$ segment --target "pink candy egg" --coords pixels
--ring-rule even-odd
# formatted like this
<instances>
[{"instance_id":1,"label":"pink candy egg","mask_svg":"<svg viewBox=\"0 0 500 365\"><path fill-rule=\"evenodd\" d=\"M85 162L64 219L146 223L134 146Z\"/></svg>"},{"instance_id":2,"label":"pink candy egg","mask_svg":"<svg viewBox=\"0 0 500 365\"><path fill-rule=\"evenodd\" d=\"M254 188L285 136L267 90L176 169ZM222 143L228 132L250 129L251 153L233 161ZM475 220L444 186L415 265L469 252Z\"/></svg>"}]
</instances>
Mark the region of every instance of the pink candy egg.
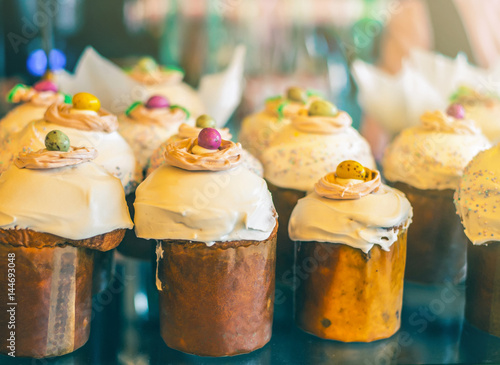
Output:
<instances>
[{"instance_id":1,"label":"pink candy egg","mask_svg":"<svg viewBox=\"0 0 500 365\"><path fill-rule=\"evenodd\" d=\"M47 91L58 92L58 87L51 81L47 80L43 80L34 84L33 87L36 91L43 92Z\"/></svg>"},{"instance_id":2,"label":"pink candy egg","mask_svg":"<svg viewBox=\"0 0 500 365\"><path fill-rule=\"evenodd\" d=\"M168 108L170 105L169 101L164 97L160 95L154 95L149 98L145 104L146 108L151 109L164 108Z\"/></svg>"},{"instance_id":3,"label":"pink candy egg","mask_svg":"<svg viewBox=\"0 0 500 365\"><path fill-rule=\"evenodd\" d=\"M220 147L222 140L220 133L215 129L213 128L205 128L200 131L200 132L198 136L198 145L204 148L212 150L218 149Z\"/></svg>"},{"instance_id":4,"label":"pink candy egg","mask_svg":"<svg viewBox=\"0 0 500 365\"><path fill-rule=\"evenodd\" d=\"M457 119L464 119L465 117L465 111L464 107L461 104L455 103L453 104L452 104L447 108L446 112L448 115Z\"/></svg>"}]
</instances>

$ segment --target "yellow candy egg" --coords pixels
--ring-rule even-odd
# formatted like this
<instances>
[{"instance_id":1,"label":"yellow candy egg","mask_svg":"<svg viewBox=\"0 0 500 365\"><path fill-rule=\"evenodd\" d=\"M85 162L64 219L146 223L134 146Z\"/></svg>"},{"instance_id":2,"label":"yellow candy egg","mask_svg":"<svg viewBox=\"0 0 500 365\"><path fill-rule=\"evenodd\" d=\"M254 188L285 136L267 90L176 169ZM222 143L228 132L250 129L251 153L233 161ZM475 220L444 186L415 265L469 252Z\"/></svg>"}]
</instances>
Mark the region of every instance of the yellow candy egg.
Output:
<instances>
[{"instance_id":1,"label":"yellow candy egg","mask_svg":"<svg viewBox=\"0 0 500 365\"><path fill-rule=\"evenodd\" d=\"M300 116L308 116L308 110L306 108L302 108L296 113Z\"/></svg>"},{"instance_id":2,"label":"yellow candy egg","mask_svg":"<svg viewBox=\"0 0 500 365\"><path fill-rule=\"evenodd\" d=\"M101 106L100 103L99 99L90 93L82 92L74 95L72 100L73 106L75 109L84 110L99 111Z\"/></svg>"},{"instance_id":3,"label":"yellow candy egg","mask_svg":"<svg viewBox=\"0 0 500 365\"><path fill-rule=\"evenodd\" d=\"M365 168L359 163L355 161L351 160L346 160L341 163L337 166L336 173L337 177L345 179L354 179L365 180L367 175Z\"/></svg>"}]
</instances>

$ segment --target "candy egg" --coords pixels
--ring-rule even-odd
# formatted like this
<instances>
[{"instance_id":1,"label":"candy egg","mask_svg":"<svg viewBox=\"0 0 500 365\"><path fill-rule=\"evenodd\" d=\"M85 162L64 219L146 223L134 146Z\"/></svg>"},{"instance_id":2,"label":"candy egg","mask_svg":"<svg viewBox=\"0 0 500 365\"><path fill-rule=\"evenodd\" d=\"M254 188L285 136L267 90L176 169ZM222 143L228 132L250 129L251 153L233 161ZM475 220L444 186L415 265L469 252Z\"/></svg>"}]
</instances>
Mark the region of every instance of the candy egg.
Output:
<instances>
[{"instance_id":1,"label":"candy egg","mask_svg":"<svg viewBox=\"0 0 500 365\"><path fill-rule=\"evenodd\" d=\"M298 87L289 87L287 91L287 99L293 101L305 103L307 100L307 95L306 91Z\"/></svg>"},{"instance_id":2,"label":"candy egg","mask_svg":"<svg viewBox=\"0 0 500 365\"><path fill-rule=\"evenodd\" d=\"M43 74L42 79L45 80L50 81L54 81L56 77L56 75L50 70L48 70Z\"/></svg>"},{"instance_id":3,"label":"candy egg","mask_svg":"<svg viewBox=\"0 0 500 365\"><path fill-rule=\"evenodd\" d=\"M150 72L156 70L158 67L158 65L155 60L151 57L143 57L138 61L137 66L142 70L146 72Z\"/></svg>"},{"instance_id":4,"label":"candy egg","mask_svg":"<svg viewBox=\"0 0 500 365\"><path fill-rule=\"evenodd\" d=\"M214 128L216 127L216 123L214 119L210 116L205 114L201 115L196 119L196 127L199 128Z\"/></svg>"},{"instance_id":5,"label":"candy egg","mask_svg":"<svg viewBox=\"0 0 500 365\"><path fill-rule=\"evenodd\" d=\"M33 87L36 91L43 92L47 91L58 92L58 87L51 81L47 80L43 80L34 84Z\"/></svg>"},{"instance_id":6,"label":"candy egg","mask_svg":"<svg viewBox=\"0 0 500 365\"><path fill-rule=\"evenodd\" d=\"M74 109L85 110L91 110L96 112L100 110L100 102L98 98L93 95L89 93L83 92L74 95L72 100Z\"/></svg>"},{"instance_id":7,"label":"candy egg","mask_svg":"<svg viewBox=\"0 0 500 365\"><path fill-rule=\"evenodd\" d=\"M46 136L45 141L45 145L48 151L58 151L67 152L70 147L70 141L67 135L62 132L63 131L57 130L51 130Z\"/></svg>"},{"instance_id":8,"label":"candy egg","mask_svg":"<svg viewBox=\"0 0 500 365\"><path fill-rule=\"evenodd\" d=\"M145 107L149 109L166 108L168 108L170 105L169 101L164 97L160 95L154 95L149 98L145 104Z\"/></svg>"},{"instance_id":9,"label":"candy egg","mask_svg":"<svg viewBox=\"0 0 500 365\"><path fill-rule=\"evenodd\" d=\"M204 148L212 150L218 149L220 147L222 140L220 133L215 129L213 128L205 128L200 131L200 132L198 136L198 145Z\"/></svg>"},{"instance_id":10,"label":"candy egg","mask_svg":"<svg viewBox=\"0 0 500 365\"><path fill-rule=\"evenodd\" d=\"M308 111L309 116L321 116L332 117L337 115L338 111L337 107L333 104L327 101L323 100L317 100L313 102L310 104Z\"/></svg>"},{"instance_id":11,"label":"candy egg","mask_svg":"<svg viewBox=\"0 0 500 365\"><path fill-rule=\"evenodd\" d=\"M447 109L446 112L448 115L457 119L464 119L465 117L465 111L464 107L461 104L457 103L453 103L455 104L451 104Z\"/></svg>"},{"instance_id":12,"label":"candy egg","mask_svg":"<svg viewBox=\"0 0 500 365\"><path fill-rule=\"evenodd\" d=\"M346 160L339 164L336 170L336 174L338 178L349 179L355 179L364 180L367 175L365 168L361 164L356 161L350 160Z\"/></svg>"}]
</instances>

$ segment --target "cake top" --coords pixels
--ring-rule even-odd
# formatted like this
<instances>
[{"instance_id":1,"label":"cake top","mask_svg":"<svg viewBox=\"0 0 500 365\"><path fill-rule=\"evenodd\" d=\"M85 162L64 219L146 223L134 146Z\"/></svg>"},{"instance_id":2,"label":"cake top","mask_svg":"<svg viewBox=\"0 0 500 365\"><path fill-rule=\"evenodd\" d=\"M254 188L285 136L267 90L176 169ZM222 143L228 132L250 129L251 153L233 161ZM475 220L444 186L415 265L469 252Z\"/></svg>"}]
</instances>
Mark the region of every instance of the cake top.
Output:
<instances>
[{"instance_id":1,"label":"cake top","mask_svg":"<svg viewBox=\"0 0 500 365\"><path fill-rule=\"evenodd\" d=\"M351 125L352 120L346 112L340 111L331 103L318 99L307 108L301 109L297 115L291 119L291 123L281 128L273 137L269 146L262 153L261 157L264 167L266 179L278 187L306 191L310 191L318 179L330 171L335 170L339 163L347 159L355 159L372 168L376 166L368 144Z\"/></svg>"},{"instance_id":2,"label":"cake top","mask_svg":"<svg viewBox=\"0 0 500 365\"><path fill-rule=\"evenodd\" d=\"M480 153L472 159L465 169L455 194L455 204L465 229L465 233L472 243L476 245L486 244L490 242L496 242L500 241L500 143L496 146Z\"/></svg>"},{"instance_id":3,"label":"cake top","mask_svg":"<svg viewBox=\"0 0 500 365\"><path fill-rule=\"evenodd\" d=\"M366 168L356 161L350 160L346 160L338 165L335 173L330 173L322 177L315 185L314 190L317 194L325 198L332 199L348 200L353 199L358 199L378 190L381 184L380 173L376 170L372 170Z\"/></svg>"},{"instance_id":4,"label":"cake top","mask_svg":"<svg viewBox=\"0 0 500 365\"><path fill-rule=\"evenodd\" d=\"M473 119L481 129L484 135L492 141L493 143L500 142L500 124L498 121L500 118L500 98L496 95L489 93L481 93L468 87L461 87L451 98L453 102L462 104L468 118Z\"/></svg>"},{"instance_id":5,"label":"cake top","mask_svg":"<svg viewBox=\"0 0 500 365\"><path fill-rule=\"evenodd\" d=\"M196 138L204 127L215 126L215 121L212 123L206 123L207 118L211 119L212 118L206 115L202 115L196 119L196 126L194 126L184 123L179 126L178 133L172 136L162 145L153 152L150 157L147 169L147 176L149 174L165 162L164 153L166 148L169 144L183 139ZM261 162L244 149L241 149L242 160L243 160L242 164L249 169L261 177L263 176L263 168ZM230 140L232 136L228 128L217 128L217 130L221 136L222 140Z\"/></svg>"},{"instance_id":6,"label":"cake top","mask_svg":"<svg viewBox=\"0 0 500 365\"><path fill-rule=\"evenodd\" d=\"M83 92L73 95L72 104L56 103L50 105L45 113L45 119L51 123L71 128L88 131L96 131L109 133L118 130L118 124L117 117L103 109L98 98L88 93Z\"/></svg>"},{"instance_id":7,"label":"cake top","mask_svg":"<svg viewBox=\"0 0 500 365\"><path fill-rule=\"evenodd\" d=\"M270 193L264 180L242 165L242 151L240 145L222 138L217 130L212 128L203 128L197 137L171 143L166 146L165 159L166 163L155 170L140 184L136 191L135 212L136 232L139 237L149 239L171 239L203 242L210 246L216 241L228 241L251 240L262 241L268 239L276 224L276 216Z\"/></svg>"},{"instance_id":8,"label":"cake top","mask_svg":"<svg viewBox=\"0 0 500 365\"><path fill-rule=\"evenodd\" d=\"M459 87L455 93L449 98L452 103L458 103L463 105L466 109L473 106L477 105L481 105L489 107L500 104L500 101L497 95L490 93L483 93L476 90L468 86L463 85Z\"/></svg>"},{"instance_id":9,"label":"cake top","mask_svg":"<svg viewBox=\"0 0 500 365\"><path fill-rule=\"evenodd\" d=\"M176 125L185 121L190 117L189 111L183 107L178 105L171 105L169 101L164 96L158 95L152 95L145 103L135 102L126 110L125 115L134 121L141 124L154 125L167 128L172 125Z\"/></svg>"},{"instance_id":10,"label":"cake top","mask_svg":"<svg viewBox=\"0 0 500 365\"><path fill-rule=\"evenodd\" d=\"M32 152L21 152L13 162L20 169L25 168L38 170L42 170L58 168L77 165L86 162L94 160L97 156L97 149L90 147L74 147L70 146L70 142L68 136L59 130L52 130L46 135L45 142L46 148Z\"/></svg>"},{"instance_id":11,"label":"cake top","mask_svg":"<svg viewBox=\"0 0 500 365\"><path fill-rule=\"evenodd\" d=\"M196 138L199 134L203 128L216 128L220 134L222 139L229 140L233 138L228 128L217 128L215 122L212 118L207 115L200 115L196 120L195 126L190 125L186 123L181 124L178 129L178 134L174 137L182 139L191 138Z\"/></svg>"},{"instance_id":12,"label":"cake top","mask_svg":"<svg viewBox=\"0 0 500 365\"><path fill-rule=\"evenodd\" d=\"M491 146L490 142L481 132L473 120L467 119L462 104L451 104L445 113L441 111L427 112L421 116L421 125L407 129L400 133L386 150L383 163L385 177L392 182L402 182L422 190L433 189L438 190L455 189L466 165L477 153Z\"/></svg>"},{"instance_id":13,"label":"cake top","mask_svg":"<svg viewBox=\"0 0 500 365\"><path fill-rule=\"evenodd\" d=\"M9 140L0 151L0 174L7 168L20 151L25 152L33 152L44 148L44 139L47 132L54 129L60 130L70 138L74 146L91 146L100 151L94 162L104 167L107 171L121 180L127 193L131 192L142 178L140 169L137 165L135 156L130 146L117 131L118 124L117 117L100 108L100 102L95 96L85 93L77 93L73 98L73 104L52 104L45 113L45 118L31 122L17 133L11 135Z\"/></svg>"},{"instance_id":14,"label":"cake top","mask_svg":"<svg viewBox=\"0 0 500 365\"><path fill-rule=\"evenodd\" d=\"M20 153L12 166L0 176L0 229L28 229L38 232L47 233L73 240L81 240L124 228L132 228L133 224L130 219L123 189L119 181L93 162L98 152L92 147L76 147L70 146L68 137L60 131L54 130L46 135L46 148L34 152Z\"/></svg>"},{"instance_id":15,"label":"cake top","mask_svg":"<svg viewBox=\"0 0 500 365\"><path fill-rule=\"evenodd\" d=\"M126 70L130 77L139 82L148 85L173 84L181 82L184 76L183 70L177 67L168 67L159 65L152 57L144 57L138 61L136 65L130 69Z\"/></svg>"},{"instance_id":16,"label":"cake top","mask_svg":"<svg viewBox=\"0 0 500 365\"><path fill-rule=\"evenodd\" d=\"M307 107L316 100L320 100L321 98L318 93L311 90L306 90L300 87L293 86L287 89L285 95L279 95L266 99L265 106L265 110L270 113L275 115L279 118L289 118L296 115L300 109Z\"/></svg>"},{"instance_id":17,"label":"cake top","mask_svg":"<svg viewBox=\"0 0 500 365\"><path fill-rule=\"evenodd\" d=\"M7 95L6 100L10 103L29 103L38 107L47 107L54 103L71 102L71 96L59 92L57 85L51 81L43 80L36 83L32 87L22 84L18 84L11 89Z\"/></svg>"},{"instance_id":18,"label":"cake top","mask_svg":"<svg viewBox=\"0 0 500 365\"><path fill-rule=\"evenodd\" d=\"M211 128L203 128L199 133L197 138L190 138L166 144L164 157L166 162L171 165L185 170L198 171L220 171L232 169L239 165L242 161L242 152L241 145L228 140L223 140L217 129Z\"/></svg>"},{"instance_id":19,"label":"cake top","mask_svg":"<svg viewBox=\"0 0 500 365\"><path fill-rule=\"evenodd\" d=\"M412 208L404 194L381 183L379 172L368 168L353 160L340 162L335 173L330 173L324 176L316 183L314 191L298 201L292 213L288 227L290 238L295 241L313 241L345 244L361 250L366 253L376 244L386 251L396 242L401 231L406 229L411 222L412 214Z\"/></svg>"}]
</instances>

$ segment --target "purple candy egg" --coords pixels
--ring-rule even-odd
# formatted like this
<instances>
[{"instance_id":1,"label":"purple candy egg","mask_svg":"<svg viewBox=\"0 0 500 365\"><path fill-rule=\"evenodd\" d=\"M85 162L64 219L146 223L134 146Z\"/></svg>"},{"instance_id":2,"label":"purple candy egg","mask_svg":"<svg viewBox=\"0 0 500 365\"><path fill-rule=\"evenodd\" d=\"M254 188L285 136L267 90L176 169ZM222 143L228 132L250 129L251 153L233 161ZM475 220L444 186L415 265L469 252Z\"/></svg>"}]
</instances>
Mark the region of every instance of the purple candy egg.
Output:
<instances>
[{"instance_id":1,"label":"purple candy egg","mask_svg":"<svg viewBox=\"0 0 500 365\"><path fill-rule=\"evenodd\" d=\"M41 92L50 91L54 92L58 92L58 87L51 81L47 80L43 80L34 84L33 88L37 91Z\"/></svg>"},{"instance_id":2,"label":"purple candy egg","mask_svg":"<svg viewBox=\"0 0 500 365\"><path fill-rule=\"evenodd\" d=\"M212 150L218 149L221 144L222 139L220 134L216 129L212 128L205 128L200 131L200 132L198 136L198 145L204 148Z\"/></svg>"},{"instance_id":3,"label":"purple candy egg","mask_svg":"<svg viewBox=\"0 0 500 365\"><path fill-rule=\"evenodd\" d=\"M154 95L149 98L145 104L146 108L152 109L163 108L167 108L171 105L170 104L166 98L160 95Z\"/></svg>"},{"instance_id":4,"label":"purple candy egg","mask_svg":"<svg viewBox=\"0 0 500 365\"><path fill-rule=\"evenodd\" d=\"M452 104L448 107L446 112L448 115L457 119L464 119L465 117L465 111L464 107L461 104L455 103L453 104Z\"/></svg>"}]
</instances>

